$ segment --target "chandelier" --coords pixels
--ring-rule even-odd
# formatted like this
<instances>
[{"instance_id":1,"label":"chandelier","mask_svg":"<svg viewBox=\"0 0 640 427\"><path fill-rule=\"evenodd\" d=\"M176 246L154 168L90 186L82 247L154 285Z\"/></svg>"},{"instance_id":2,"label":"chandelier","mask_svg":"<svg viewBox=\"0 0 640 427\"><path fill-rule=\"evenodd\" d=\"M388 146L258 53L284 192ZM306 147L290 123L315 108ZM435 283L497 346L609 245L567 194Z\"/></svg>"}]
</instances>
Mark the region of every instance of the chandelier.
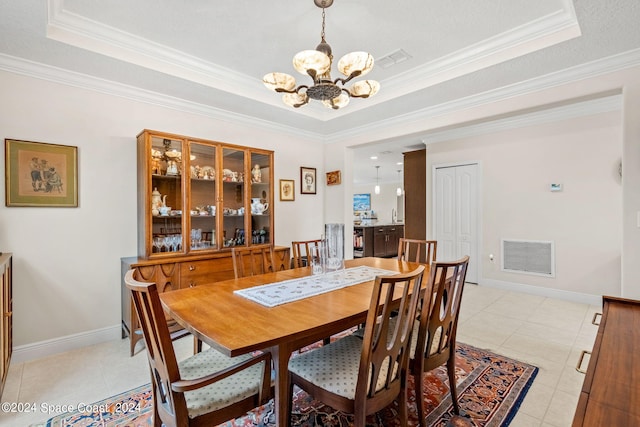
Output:
<instances>
[{"instance_id":1,"label":"chandelier","mask_svg":"<svg viewBox=\"0 0 640 427\"><path fill-rule=\"evenodd\" d=\"M283 103L296 108L306 105L310 99L319 100L328 108L337 109L344 107L349 103L351 97L358 98L369 98L378 92L380 85L377 81L371 80L358 81L348 88L343 87L346 83L357 77L366 75L373 69L374 59L368 52L353 52L345 55L338 61L338 70L347 78L337 78L333 81L330 74L333 58L331 46L325 41L325 9L333 4L333 0L314 0L315 5L322 8L322 20L321 41L315 50L305 50L296 54L293 59L293 67L302 74L310 76L313 81L313 86L301 85L297 87L295 78L285 73L275 72L266 74L263 78L263 82L267 88L283 94Z\"/></svg>"}]
</instances>

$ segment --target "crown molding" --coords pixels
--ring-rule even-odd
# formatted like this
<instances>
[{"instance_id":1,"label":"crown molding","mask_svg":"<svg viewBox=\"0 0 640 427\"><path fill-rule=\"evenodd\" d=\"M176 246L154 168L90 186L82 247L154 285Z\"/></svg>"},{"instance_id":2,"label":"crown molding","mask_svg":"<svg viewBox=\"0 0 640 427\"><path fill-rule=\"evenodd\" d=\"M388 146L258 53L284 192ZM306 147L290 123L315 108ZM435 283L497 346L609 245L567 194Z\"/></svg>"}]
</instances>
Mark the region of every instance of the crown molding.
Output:
<instances>
[{"instance_id":1,"label":"crown molding","mask_svg":"<svg viewBox=\"0 0 640 427\"><path fill-rule=\"evenodd\" d=\"M471 109L506 100L528 95L578 81L592 78L626 69L640 66L640 48L629 51L576 66L518 83L448 102L424 108L413 112L377 122L328 135L325 140L328 144L370 135L377 138L385 129L392 128L402 129L413 123L420 122L427 123L434 118L454 113L458 111Z\"/></svg>"},{"instance_id":2,"label":"crown molding","mask_svg":"<svg viewBox=\"0 0 640 427\"><path fill-rule=\"evenodd\" d=\"M47 37L57 41L170 75L198 83L282 109L291 109L270 91L265 91L261 80L225 68L186 53L74 13L64 8L64 0L48 0ZM381 82L385 90L365 103L350 104L349 108L336 111L319 108L297 108L296 113L325 122L342 117L420 89L429 87L579 36L580 30L571 2L565 2L563 9L537 19L505 32L498 34L426 64Z\"/></svg>"},{"instance_id":3,"label":"crown molding","mask_svg":"<svg viewBox=\"0 0 640 427\"><path fill-rule=\"evenodd\" d=\"M425 144L429 144L508 130L530 126L566 120L579 117L622 110L623 100L622 94L604 97L572 104L519 115L489 122L459 127L451 130L431 132L423 134L419 137Z\"/></svg>"},{"instance_id":4,"label":"crown molding","mask_svg":"<svg viewBox=\"0 0 640 427\"><path fill-rule=\"evenodd\" d=\"M0 53L0 70L69 86L93 91L175 110L204 116L233 123L263 131L265 130L292 135L320 143L325 140L320 134L241 114L206 105L192 102L151 91L63 69L7 55Z\"/></svg>"},{"instance_id":5,"label":"crown molding","mask_svg":"<svg viewBox=\"0 0 640 427\"><path fill-rule=\"evenodd\" d=\"M640 66L640 48L619 54L515 84L457 100L414 111L410 113L374 123L326 135L296 128L180 99L130 86L3 54L0 54L0 70L120 97L150 104L236 123L250 127L288 134L317 142L332 143L355 138L367 138L369 143L378 140L382 130L390 128L399 128L418 121L427 121L435 117L453 113L460 110L474 108L512 98L518 97L570 83L634 67ZM442 132L438 138L444 138L447 132Z\"/></svg>"}]
</instances>

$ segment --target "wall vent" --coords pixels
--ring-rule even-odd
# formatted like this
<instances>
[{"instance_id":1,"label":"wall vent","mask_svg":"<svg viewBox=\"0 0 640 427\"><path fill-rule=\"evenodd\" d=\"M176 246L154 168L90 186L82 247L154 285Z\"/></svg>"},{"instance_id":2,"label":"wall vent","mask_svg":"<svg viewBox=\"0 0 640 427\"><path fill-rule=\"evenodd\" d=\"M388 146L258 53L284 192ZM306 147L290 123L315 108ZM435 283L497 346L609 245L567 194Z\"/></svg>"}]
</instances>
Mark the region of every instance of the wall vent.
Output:
<instances>
[{"instance_id":1,"label":"wall vent","mask_svg":"<svg viewBox=\"0 0 640 427\"><path fill-rule=\"evenodd\" d=\"M555 277L555 267L554 244L552 241L541 241L502 239L502 271L544 276L547 277Z\"/></svg>"}]
</instances>

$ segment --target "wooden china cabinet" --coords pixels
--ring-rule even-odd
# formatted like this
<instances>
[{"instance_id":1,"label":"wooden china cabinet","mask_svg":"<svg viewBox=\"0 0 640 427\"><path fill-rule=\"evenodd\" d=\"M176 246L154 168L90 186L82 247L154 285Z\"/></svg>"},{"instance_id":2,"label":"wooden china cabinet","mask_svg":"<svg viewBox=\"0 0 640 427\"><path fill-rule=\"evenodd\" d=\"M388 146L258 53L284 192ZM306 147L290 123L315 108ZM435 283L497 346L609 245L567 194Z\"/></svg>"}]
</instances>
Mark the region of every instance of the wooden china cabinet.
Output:
<instances>
[{"instance_id":1,"label":"wooden china cabinet","mask_svg":"<svg viewBox=\"0 0 640 427\"><path fill-rule=\"evenodd\" d=\"M234 278L231 254L232 247L274 242L273 233L273 190L274 186L273 151L247 147L145 129L137 136L138 226L138 257L122 258L122 276L133 267L139 280L155 282L161 292ZM128 292L122 280L122 321L123 337L129 335L132 355L136 343L142 338ZM289 247L275 247L276 254L283 267L290 261Z\"/></svg>"}]
</instances>

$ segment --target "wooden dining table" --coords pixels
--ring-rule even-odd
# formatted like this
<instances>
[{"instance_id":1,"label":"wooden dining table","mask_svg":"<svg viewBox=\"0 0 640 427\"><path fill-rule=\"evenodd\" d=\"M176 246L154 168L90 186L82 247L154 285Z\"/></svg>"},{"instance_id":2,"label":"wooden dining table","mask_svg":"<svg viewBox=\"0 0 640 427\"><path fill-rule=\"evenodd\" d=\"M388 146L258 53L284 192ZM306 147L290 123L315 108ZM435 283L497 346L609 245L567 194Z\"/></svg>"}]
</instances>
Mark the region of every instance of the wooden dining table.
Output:
<instances>
[{"instance_id":1,"label":"wooden dining table","mask_svg":"<svg viewBox=\"0 0 640 427\"><path fill-rule=\"evenodd\" d=\"M365 322L371 299L373 281L352 285L270 308L233 293L238 290L311 275L310 267L306 267L201 285L160 294L164 309L171 317L205 343L226 355L232 357L258 350L271 352L274 360L275 376L275 405L276 425L282 425L283 416L288 409L290 394L287 386L288 362L291 354L296 350ZM414 270L421 264L390 259L369 257L345 261L346 267L366 266L403 273ZM425 283L430 269L426 264L424 273Z\"/></svg>"}]
</instances>

